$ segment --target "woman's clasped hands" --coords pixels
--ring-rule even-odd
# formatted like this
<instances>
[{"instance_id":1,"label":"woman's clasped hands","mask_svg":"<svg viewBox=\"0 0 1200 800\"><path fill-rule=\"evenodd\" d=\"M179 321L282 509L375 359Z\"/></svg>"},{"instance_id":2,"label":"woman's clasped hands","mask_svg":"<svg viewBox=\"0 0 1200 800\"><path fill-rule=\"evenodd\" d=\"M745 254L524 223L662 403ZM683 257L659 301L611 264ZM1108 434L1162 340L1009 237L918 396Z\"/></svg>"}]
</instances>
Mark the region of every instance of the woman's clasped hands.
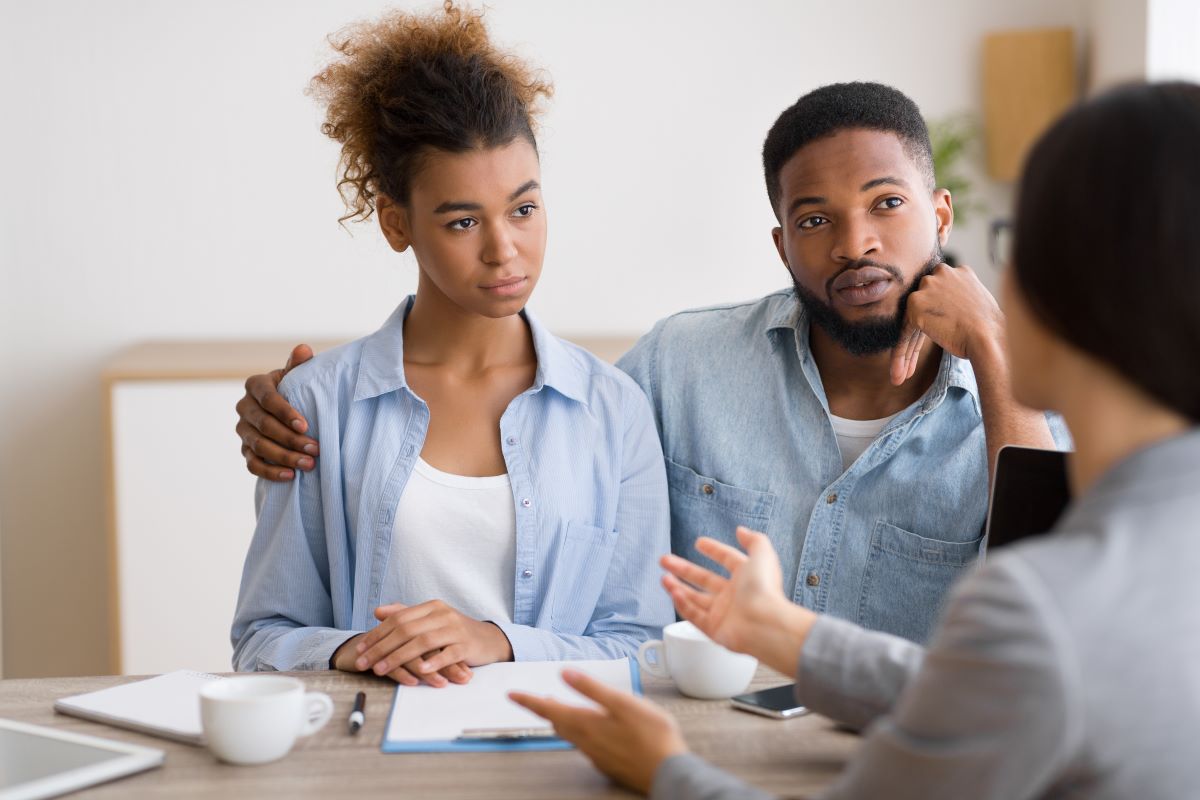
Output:
<instances>
[{"instance_id":1,"label":"woman's clasped hands","mask_svg":"<svg viewBox=\"0 0 1200 800\"><path fill-rule=\"evenodd\" d=\"M380 606L374 612L380 624L371 630L350 639L335 652L333 664L337 669L362 672L371 671L380 676L386 676L404 685L413 686L423 682L436 687L446 686L449 682L463 684L472 679L471 667L512 659L511 645L502 630L493 623L477 620L467 616L439 599L412 606L397 603Z\"/></svg>"}]
</instances>

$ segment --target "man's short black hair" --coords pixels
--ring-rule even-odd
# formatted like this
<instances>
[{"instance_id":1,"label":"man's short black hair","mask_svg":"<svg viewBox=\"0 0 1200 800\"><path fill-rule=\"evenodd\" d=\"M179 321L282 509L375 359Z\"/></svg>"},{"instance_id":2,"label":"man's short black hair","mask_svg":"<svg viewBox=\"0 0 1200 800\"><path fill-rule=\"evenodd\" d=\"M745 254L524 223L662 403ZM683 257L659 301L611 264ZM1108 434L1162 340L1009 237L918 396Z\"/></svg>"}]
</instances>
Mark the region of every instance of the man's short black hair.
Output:
<instances>
[{"instance_id":1,"label":"man's short black hair","mask_svg":"<svg viewBox=\"0 0 1200 800\"><path fill-rule=\"evenodd\" d=\"M783 167L792 156L807 144L847 129L865 129L895 133L901 140L907 152L925 176L930 189L935 188L932 151L927 127L918 107L910 98L892 87L870 82L850 82L823 86L803 96L793 105L783 112L771 127L763 146L763 165L769 200L774 211L778 216L781 191L780 174Z\"/></svg>"}]
</instances>

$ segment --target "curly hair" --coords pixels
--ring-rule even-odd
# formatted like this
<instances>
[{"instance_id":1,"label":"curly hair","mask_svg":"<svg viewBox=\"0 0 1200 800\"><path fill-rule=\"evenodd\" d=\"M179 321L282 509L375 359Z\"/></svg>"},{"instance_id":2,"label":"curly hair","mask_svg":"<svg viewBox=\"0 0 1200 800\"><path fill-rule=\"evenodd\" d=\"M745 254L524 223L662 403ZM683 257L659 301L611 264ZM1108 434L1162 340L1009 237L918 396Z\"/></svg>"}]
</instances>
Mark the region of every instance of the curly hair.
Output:
<instances>
[{"instance_id":1,"label":"curly hair","mask_svg":"<svg viewBox=\"0 0 1200 800\"><path fill-rule=\"evenodd\" d=\"M541 101L552 94L552 85L539 73L514 56L498 51L491 42L480 11L464 11L447 0L441 11L422 16L398 10L375 21L352 24L328 38L338 57L312 79L308 92L327 107L322 132L342 145L337 187L349 212L338 221L370 219L380 193L403 205L409 201L412 181L421 168L423 157L433 150L456 153L484 147L502 146L522 137L536 148L534 128Z\"/></svg>"}]
</instances>

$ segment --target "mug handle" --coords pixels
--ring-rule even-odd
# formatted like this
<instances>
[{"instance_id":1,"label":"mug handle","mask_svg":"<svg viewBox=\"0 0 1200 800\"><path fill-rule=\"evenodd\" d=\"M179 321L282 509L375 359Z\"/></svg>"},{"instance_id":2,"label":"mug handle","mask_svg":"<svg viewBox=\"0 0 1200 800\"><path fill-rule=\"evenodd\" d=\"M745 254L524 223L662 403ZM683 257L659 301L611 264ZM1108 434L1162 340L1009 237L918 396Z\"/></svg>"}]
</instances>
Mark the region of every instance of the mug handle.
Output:
<instances>
[{"instance_id":1,"label":"mug handle","mask_svg":"<svg viewBox=\"0 0 1200 800\"><path fill-rule=\"evenodd\" d=\"M334 703L327 694L316 692L306 692L304 699L304 713L301 728L298 734L301 737L306 737L320 730L331 718L334 710Z\"/></svg>"},{"instance_id":2,"label":"mug handle","mask_svg":"<svg viewBox=\"0 0 1200 800\"><path fill-rule=\"evenodd\" d=\"M643 670L653 676L661 678L670 678L670 674L663 641L658 639L644 642L640 645L637 658L640 665ZM653 661L647 659L647 654L652 654Z\"/></svg>"}]
</instances>

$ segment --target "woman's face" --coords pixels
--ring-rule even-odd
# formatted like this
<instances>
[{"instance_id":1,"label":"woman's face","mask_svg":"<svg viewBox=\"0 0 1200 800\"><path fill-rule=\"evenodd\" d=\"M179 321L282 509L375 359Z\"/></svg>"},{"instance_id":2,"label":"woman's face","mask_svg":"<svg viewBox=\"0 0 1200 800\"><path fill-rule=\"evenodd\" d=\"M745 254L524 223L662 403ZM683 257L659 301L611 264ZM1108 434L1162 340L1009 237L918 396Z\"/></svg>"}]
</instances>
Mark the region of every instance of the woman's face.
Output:
<instances>
[{"instance_id":1,"label":"woman's face","mask_svg":"<svg viewBox=\"0 0 1200 800\"><path fill-rule=\"evenodd\" d=\"M1017 401L1028 407L1042 410L1059 408L1054 378L1061 373L1061 343L1033 316L1016 281L1014 270L1010 267L1004 271L1001 290L1001 303L1006 317L1006 334L1013 395Z\"/></svg>"},{"instance_id":2,"label":"woman's face","mask_svg":"<svg viewBox=\"0 0 1200 800\"><path fill-rule=\"evenodd\" d=\"M411 245L421 272L421 292L431 292L464 311L495 319L515 314L524 307L540 275L546 243L546 218L540 190L540 165L533 145L521 138L503 146L459 153L430 152L413 180L409 203L404 208L381 197L379 207L381 228L392 247L400 252Z\"/></svg>"}]
</instances>

